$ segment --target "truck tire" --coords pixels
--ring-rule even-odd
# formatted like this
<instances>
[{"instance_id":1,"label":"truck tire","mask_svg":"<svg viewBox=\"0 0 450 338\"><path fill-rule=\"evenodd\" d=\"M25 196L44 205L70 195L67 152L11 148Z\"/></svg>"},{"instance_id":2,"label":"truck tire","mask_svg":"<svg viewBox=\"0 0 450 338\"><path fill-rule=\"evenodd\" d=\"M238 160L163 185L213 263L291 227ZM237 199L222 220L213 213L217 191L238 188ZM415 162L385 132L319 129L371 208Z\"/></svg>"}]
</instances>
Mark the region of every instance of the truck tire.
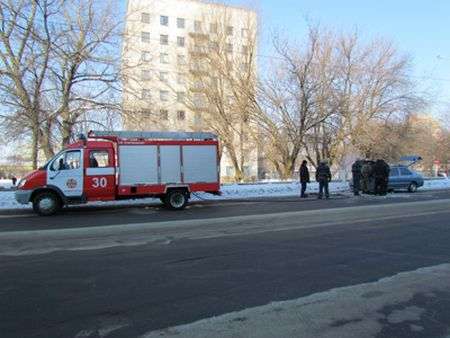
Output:
<instances>
[{"instance_id":1,"label":"truck tire","mask_svg":"<svg viewBox=\"0 0 450 338\"><path fill-rule=\"evenodd\" d=\"M181 190L172 190L168 191L164 199L165 206L169 209L174 210L181 210L185 208L188 202L188 196L185 191Z\"/></svg>"},{"instance_id":2,"label":"truck tire","mask_svg":"<svg viewBox=\"0 0 450 338\"><path fill-rule=\"evenodd\" d=\"M33 210L38 214L42 216L48 216L52 215L56 213L61 209L62 205L61 199L55 193L51 192L42 192L37 195L33 200Z\"/></svg>"}]
</instances>

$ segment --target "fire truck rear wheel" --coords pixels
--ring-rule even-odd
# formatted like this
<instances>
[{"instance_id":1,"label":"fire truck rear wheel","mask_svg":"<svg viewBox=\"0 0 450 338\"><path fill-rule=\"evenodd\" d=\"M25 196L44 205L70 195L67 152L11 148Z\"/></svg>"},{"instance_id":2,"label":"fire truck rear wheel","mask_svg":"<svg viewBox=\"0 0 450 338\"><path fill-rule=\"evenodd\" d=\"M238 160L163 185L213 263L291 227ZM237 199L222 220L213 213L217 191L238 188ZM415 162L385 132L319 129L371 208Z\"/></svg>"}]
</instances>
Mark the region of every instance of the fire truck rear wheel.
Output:
<instances>
[{"instance_id":1,"label":"fire truck rear wheel","mask_svg":"<svg viewBox=\"0 0 450 338\"><path fill-rule=\"evenodd\" d=\"M42 216L48 216L52 215L56 213L61 209L62 205L60 198L55 193L51 192L44 192L39 194L34 198L33 203L33 208L35 212Z\"/></svg>"},{"instance_id":2,"label":"fire truck rear wheel","mask_svg":"<svg viewBox=\"0 0 450 338\"><path fill-rule=\"evenodd\" d=\"M172 210L181 210L185 208L188 202L188 196L185 191L179 190L173 190L168 192L165 198L165 206Z\"/></svg>"}]
</instances>

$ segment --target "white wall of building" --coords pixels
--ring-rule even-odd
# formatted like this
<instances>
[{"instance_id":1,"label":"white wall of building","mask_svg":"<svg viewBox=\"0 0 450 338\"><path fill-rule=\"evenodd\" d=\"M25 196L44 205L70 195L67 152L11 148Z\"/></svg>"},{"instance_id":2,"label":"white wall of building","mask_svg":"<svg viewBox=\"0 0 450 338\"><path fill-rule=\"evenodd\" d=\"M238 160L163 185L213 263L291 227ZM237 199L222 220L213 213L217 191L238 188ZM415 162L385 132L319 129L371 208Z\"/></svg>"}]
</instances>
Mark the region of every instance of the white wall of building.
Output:
<instances>
[{"instance_id":1,"label":"white wall of building","mask_svg":"<svg viewBox=\"0 0 450 338\"><path fill-rule=\"evenodd\" d=\"M192 0L128 0L125 37L123 47L124 72L126 76L125 89L123 101L124 110L128 112L124 119L124 129L154 130L201 130L208 129L203 125L200 113L191 111L181 101L187 91L185 82L189 67L189 55L188 46L192 33L197 31L201 21L201 31L211 33L212 17L216 17L215 13L226 13L228 25L234 28L229 37L229 41L233 46L233 51L239 55L245 32L245 28L250 17L256 27L257 16L255 12L246 9ZM257 154L255 146L255 152L249 155L249 165L246 169L248 176L257 176ZM221 161L222 176L233 175L232 165L225 151ZM184 46L179 45L184 39Z\"/></svg>"}]
</instances>

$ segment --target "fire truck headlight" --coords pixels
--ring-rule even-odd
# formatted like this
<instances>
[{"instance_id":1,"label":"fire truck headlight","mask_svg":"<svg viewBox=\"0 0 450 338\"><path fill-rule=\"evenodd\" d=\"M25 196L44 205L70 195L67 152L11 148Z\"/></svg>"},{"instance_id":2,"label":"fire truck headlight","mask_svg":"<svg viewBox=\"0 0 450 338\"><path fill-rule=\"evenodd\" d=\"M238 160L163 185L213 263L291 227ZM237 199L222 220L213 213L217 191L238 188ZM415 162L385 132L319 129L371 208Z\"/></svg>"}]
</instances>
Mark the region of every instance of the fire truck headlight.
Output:
<instances>
[{"instance_id":1,"label":"fire truck headlight","mask_svg":"<svg viewBox=\"0 0 450 338\"><path fill-rule=\"evenodd\" d=\"M18 185L18 188L21 188L26 184L27 180L25 179L21 179Z\"/></svg>"}]
</instances>

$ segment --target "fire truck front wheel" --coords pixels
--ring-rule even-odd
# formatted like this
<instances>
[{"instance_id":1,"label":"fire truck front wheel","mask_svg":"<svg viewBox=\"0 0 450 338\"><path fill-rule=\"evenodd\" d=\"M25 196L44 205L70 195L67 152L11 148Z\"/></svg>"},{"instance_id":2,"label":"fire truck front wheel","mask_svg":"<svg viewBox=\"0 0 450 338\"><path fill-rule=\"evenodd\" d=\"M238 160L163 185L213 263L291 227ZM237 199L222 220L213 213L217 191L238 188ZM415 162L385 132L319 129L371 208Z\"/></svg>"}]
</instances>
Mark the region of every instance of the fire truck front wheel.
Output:
<instances>
[{"instance_id":1,"label":"fire truck front wheel","mask_svg":"<svg viewBox=\"0 0 450 338\"><path fill-rule=\"evenodd\" d=\"M55 193L51 192L42 192L34 197L33 202L33 208L35 212L42 216L48 216L52 215L56 213L61 209L62 205L60 198Z\"/></svg>"},{"instance_id":2,"label":"fire truck front wheel","mask_svg":"<svg viewBox=\"0 0 450 338\"><path fill-rule=\"evenodd\" d=\"M188 202L188 196L186 192L182 190L170 190L172 191L168 191L165 197L164 202L166 206L167 207L172 210L181 210L185 208Z\"/></svg>"}]
</instances>

